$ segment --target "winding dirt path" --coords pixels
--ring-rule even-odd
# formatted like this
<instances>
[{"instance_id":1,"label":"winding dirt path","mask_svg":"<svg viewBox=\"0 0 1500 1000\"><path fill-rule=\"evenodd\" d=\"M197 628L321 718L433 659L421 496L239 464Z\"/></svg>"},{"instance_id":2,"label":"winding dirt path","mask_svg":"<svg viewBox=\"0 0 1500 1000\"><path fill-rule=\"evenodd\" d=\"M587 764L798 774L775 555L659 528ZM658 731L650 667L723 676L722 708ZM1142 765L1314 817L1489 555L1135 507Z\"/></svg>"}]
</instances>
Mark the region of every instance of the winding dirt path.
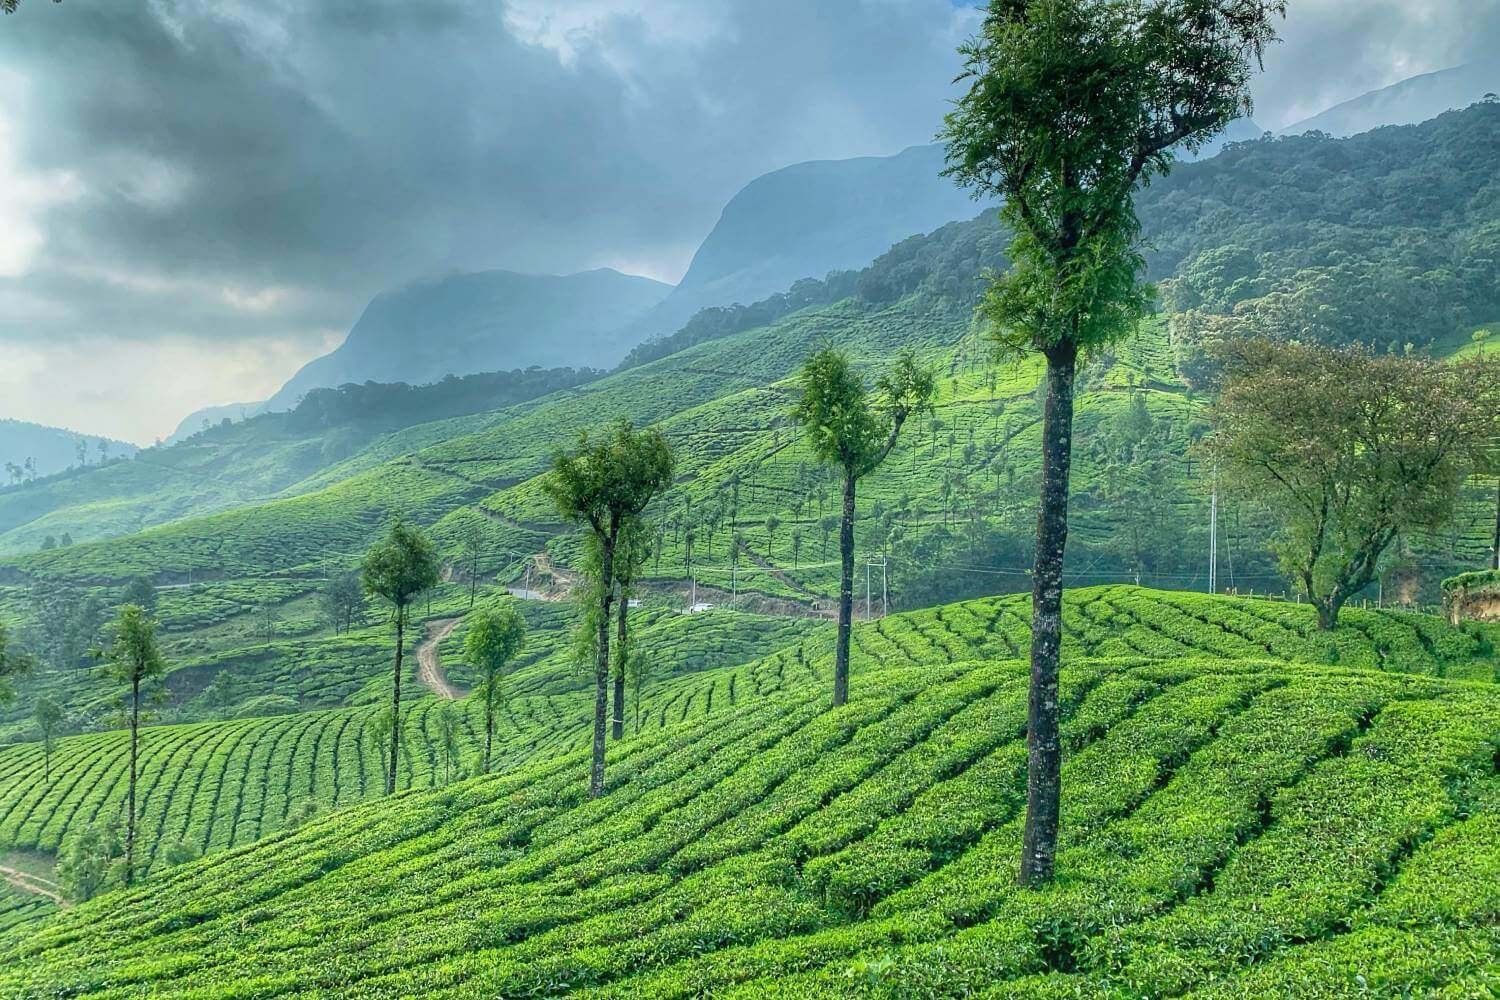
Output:
<instances>
[{"instance_id":1,"label":"winding dirt path","mask_svg":"<svg viewBox=\"0 0 1500 1000\"><path fill-rule=\"evenodd\" d=\"M72 904L59 893L56 885L36 875L8 866L0 865L0 878L15 888L23 892L44 897L48 899L60 908L65 908Z\"/></svg>"},{"instance_id":2,"label":"winding dirt path","mask_svg":"<svg viewBox=\"0 0 1500 1000\"><path fill-rule=\"evenodd\" d=\"M460 693L449 684L440 662L439 643L452 633L462 619L456 617L448 619L436 619L426 622L426 634L416 647L416 654L418 661L417 679L438 697L452 700L460 697Z\"/></svg>"}]
</instances>

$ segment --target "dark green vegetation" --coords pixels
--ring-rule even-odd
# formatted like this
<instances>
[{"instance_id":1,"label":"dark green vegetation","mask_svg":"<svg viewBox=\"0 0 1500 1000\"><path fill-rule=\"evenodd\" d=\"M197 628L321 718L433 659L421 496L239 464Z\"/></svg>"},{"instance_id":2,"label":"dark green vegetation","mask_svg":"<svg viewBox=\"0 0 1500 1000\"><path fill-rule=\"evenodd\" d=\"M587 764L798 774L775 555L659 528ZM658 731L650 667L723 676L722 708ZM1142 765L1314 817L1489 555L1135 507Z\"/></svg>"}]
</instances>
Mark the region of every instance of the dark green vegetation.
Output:
<instances>
[{"instance_id":1,"label":"dark green vegetation","mask_svg":"<svg viewBox=\"0 0 1500 1000\"><path fill-rule=\"evenodd\" d=\"M347 810L252 846L214 854L0 938L0 994L19 997L68 995L545 995L575 989L608 996L939 994L1059 996L1138 993L1261 996L1311 988L1333 995L1357 989L1483 995L1496 937L1500 791L1494 768L1500 708L1491 685L1434 676L1484 651L1478 638L1426 618L1353 612L1335 665L1308 607L1115 588L1077 592L1065 615L1069 646L1062 690L1065 797L1057 883L1037 894L1014 886L1025 772L1025 663L1008 657L1026 642L1025 603L999 598L888 618L856 629L858 697L841 709L826 709L831 653L823 637L734 669L689 675L676 683L673 718L611 748L607 795L588 800L583 719L569 727L573 741L527 754L504 772ZM210 839L280 811L280 790L250 794ZM1323 658L1315 665L1268 659L1268 650ZM1380 672L1381 665L1426 668L1425 674ZM300 789L308 772L291 767L287 779Z\"/></svg>"}]
</instances>

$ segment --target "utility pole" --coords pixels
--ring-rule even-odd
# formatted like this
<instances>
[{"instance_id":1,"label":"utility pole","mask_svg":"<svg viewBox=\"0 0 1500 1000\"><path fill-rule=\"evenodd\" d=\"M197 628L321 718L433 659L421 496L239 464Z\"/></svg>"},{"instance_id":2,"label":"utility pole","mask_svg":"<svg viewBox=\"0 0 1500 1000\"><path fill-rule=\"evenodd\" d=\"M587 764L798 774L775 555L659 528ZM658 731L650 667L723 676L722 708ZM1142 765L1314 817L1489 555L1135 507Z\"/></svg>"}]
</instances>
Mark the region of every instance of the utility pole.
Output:
<instances>
[{"instance_id":1,"label":"utility pole","mask_svg":"<svg viewBox=\"0 0 1500 1000\"><path fill-rule=\"evenodd\" d=\"M865 620L868 622L871 616L871 564L867 560L866 567L866 597Z\"/></svg>"},{"instance_id":2,"label":"utility pole","mask_svg":"<svg viewBox=\"0 0 1500 1000\"><path fill-rule=\"evenodd\" d=\"M882 618L888 614L888 596L887 573L887 560L883 554L881 563L882 573Z\"/></svg>"},{"instance_id":3,"label":"utility pole","mask_svg":"<svg viewBox=\"0 0 1500 1000\"><path fill-rule=\"evenodd\" d=\"M1215 466L1211 497L1208 589L1208 593L1217 593L1217 575L1216 571L1217 557L1217 513L1218 507L1216 466Z\"/></svg>"},{"instance_id":4,"label":"utility pole","mask_svg":"<svg viewBox=\"0 0 1500 1000\"><path fill-rule=\"evenodd\" d=\"M697 604L696 595L696 579L691 577L691 594L690 611L696 609Z\"/></svg>"},{"instance_id":5,"label":"utility pole","mask_svg":"<svg viewBox=\"0 0 1500 1000\"><path fill-rule=\"evenodd\" d=\"M525 579L523 589L523 599L531 599L532 595L531 588L531 577L534 557L528 557L525 574Z\"/></svg>"}]
</instances>

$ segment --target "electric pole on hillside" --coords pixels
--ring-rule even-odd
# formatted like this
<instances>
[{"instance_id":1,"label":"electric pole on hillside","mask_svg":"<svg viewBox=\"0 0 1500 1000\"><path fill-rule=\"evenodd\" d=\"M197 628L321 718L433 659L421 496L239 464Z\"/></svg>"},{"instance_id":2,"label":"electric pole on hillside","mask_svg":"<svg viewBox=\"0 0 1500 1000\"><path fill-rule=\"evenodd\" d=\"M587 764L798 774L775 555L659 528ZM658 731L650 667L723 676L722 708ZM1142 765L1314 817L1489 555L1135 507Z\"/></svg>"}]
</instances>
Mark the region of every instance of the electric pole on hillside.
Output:
<instances>
[{"instance_id":1,"label":"electric pole on hillside","mask_svg":"<svg viewBox=\"0 0 1500 1000\"><path fill-rule=\"evenodd\" d=\"M1215 463L1211 492L1208 588L1208 593L1217 593L1217 576L1216 572L1217 556L1217 469Z\"/></svg>"}]
</instances>

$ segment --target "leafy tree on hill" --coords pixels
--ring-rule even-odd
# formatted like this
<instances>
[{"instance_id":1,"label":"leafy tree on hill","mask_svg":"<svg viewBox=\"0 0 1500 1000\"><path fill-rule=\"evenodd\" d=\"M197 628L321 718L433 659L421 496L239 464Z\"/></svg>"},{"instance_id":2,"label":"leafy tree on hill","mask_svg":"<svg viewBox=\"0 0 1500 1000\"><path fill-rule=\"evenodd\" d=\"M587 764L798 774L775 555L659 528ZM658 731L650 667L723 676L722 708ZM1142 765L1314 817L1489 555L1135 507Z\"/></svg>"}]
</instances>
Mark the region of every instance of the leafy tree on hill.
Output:
<instances>
[{"instance_id":1,"label":"leafy tree on hill","mask_svg":"<svg viewBox=\"0 0 1500 1000\"><path fill-rule=\"evenodd\" d=\"M365 593L359 572L353 571L334 575L327 580L319 594L319 603L324 616L336 633L349 631L353 624L363 619L365 608Z\"/></svg>"},{"instance_id":2,"label":"leafy tree on hill","mask_svg":"<svg viewBox=\"0 0 1500 1000\"><path fill-rule=\"evenodd\" d=\"M29 673L34 665L32 657L15 646L4 623L0 621L0 705L7 704L14 699L15 694L11 683L11 678Z\"/></svg>"},{"instance_id":3,"label":"leafy tree on hill","mask_svg":"<svg viewBox=\"0 0 1500 1000\"><path fill-rule=\"evenodd\" d=\"M143 703L151 686L165 674L165 662L157 645L154 623L141 607L126 604L120 609L109 646L96 651L98 658L105 660L105 676L124 686L128 704L130 758L127 795L123 879L125 886L132 884L134 877L134 854L136 839L139 736Z\"/></svg>"},{"instance_id":4,"label":"leafy tree on hill","mask_svg":"<svg viewBox=\"0 0 1500 1000\"><path fill-rule=\"evenodd\" d=\"M463 775L460 763L461 750L460 737L462 730L460 710L452 701L443 704L438 711L438 742L437 750L443 761L443 780L445 784Z\"/></svg>"},{"instance_id":5,"label":"leafy tree on hill","mask_svg":"<svg viewBox=\"0 0 1500 1000\"><path fill-rule=\"evenodd\" d=\"M1285 0L992 0L979 36L961 46L969 88L944 121L949 175L961 184L1004 198L1002 218L1013 230L1011 271L996 276L980 307L1004 351L1040 351L1046 359L1042 489L1033 577L1032 701L1029 716L1028 804L1020 882L1033 888L1051 880L1056 846L1060 788L1058 671L1061 633L1061 580L1066 539L1075 375L1078 357L1129 334L1150 305L1132 191L1171 166L1173 147L1198 149L1250 107L1248 80L1266 44L1273 40L1272 16L1285 13Z\"/></svg>"},{"instance_id":6,"label":"leafy tree on hill","mask_svg":"<svg viewBox=\"0 0 1500 1000\"><path fill-rule=\"evenodd\" d=\"M37 698L33 711L33 718L44 749L44 780L50 784L50 762L55 739L64 720L65 714L62 705L50 695L44 694Z\"/></svg>"},{"instance_id":7,"label":"leafy tree on hill","mask_svg":"<svg viewBox=\"0 0 1500 1000\"><path fill-rule=\"evenodd\" d=\"M120 847L117 835L113 829L90 823L70 833L63 842L56 870L59 882L68 896L75 901L85 901L94 897L111 877L113 867L119 856Z\"/></svg>"},{"instance_id":8,"label":"leafy tree on hill","mask_svg":"<svg viewBox=\"0 0 1500 1000\"><path fill-rule=\"evenodd\" d=\"M599 550L599 573L591 596L596 616L594 622L595 692L594 731L589 793L593 799L603 794L606 723L610 667L609 648L610 611L614 600L615 560L621 534L631 519L638 518L649 503L672 483L673 456L664 436L654 428L636 431L628 420L619 420L596 438L583 431L574 452L557 454L545 486L563 516L591 530Z\"/></svg>"},{"instance_id":9,"label":"leafy tree on hill","mask_svg":"<svg viewBox=\"0 0 1500 1000\"><path fill-rule=\"evenodd\" d=\"M1382 554L1405 530L1437 528L1451 519L1459 489L1494 434L1500 407L1500 362L1480 356L1445 365L1426 358L1374 355L1361 348L1338 349L1261 341L1231 344L1222 349L1227 378L1213 410L1215 429L1207 443L1226 489L1269 507L1282 521L1276 548L1283 565L1317 609L1320 629L1335 628L1342 605L1376 579Z\"/></svg>"},{"instance_id":10,"label":"leafy tree on hill","mask_svg":"<svg viewBox=\"0 0 1500 1000\"><path fill-rule=\"evenodd\" d=\"M930 410L935 384L933 373L920 367L912 351L904 351L878 383L879 407L872 405L864 383L845 355L826 347L809 358L800 372L799 385L801 396L792 410L792 417L803 427L816 460L841 470L843 483L840 535L841 576L834 677L833 706L847 703L854 562L854 529L857 481L877 468L891 452L908 417Z\"/></svg>"},{"instance_id":11,"label":"leafy tree on hill","mask_svg":"<svg viewBox=\"0 0 1500 1000\"><path fill-rule=\"evenodd\" d=\"M142 576L136 576L131 578L123 590L120 604L132 604L150 613L154 613L157 605L158 592L149 578Z\"/></svg>"},{"instance_id":12,"label":"leafy tree on hill","mask_svg":"<svg viewBox=\"0 0 1500 1000\"><path fill-rule=\"evenodd\" d=\"M484 711L484 742L481 757L481 773L490 771L495 713L502 701L504 669L523 647L526 633L525 621L508 601L495 610L483 610L471 613L465 638L465 658L480 675L479 691Z\"/></svg>"},{"instance_id":13,"label":"leafy tree on hill","mask_svg":"<svg viewBox=\"0 0 1500 1000\"><path fill-rule=\"evenodd\" d=\"M373 545L364 558L361 574L365 591L386 601L392 606L395 635L389 764L386 770L386 794L394 793L401 733L401 692L403 653L410 606L417 597L437 584L439 577L439 560L432 544L421 530L407 525L398 519L391 526L385 538Z\"/></svg>"}]
</instances>

